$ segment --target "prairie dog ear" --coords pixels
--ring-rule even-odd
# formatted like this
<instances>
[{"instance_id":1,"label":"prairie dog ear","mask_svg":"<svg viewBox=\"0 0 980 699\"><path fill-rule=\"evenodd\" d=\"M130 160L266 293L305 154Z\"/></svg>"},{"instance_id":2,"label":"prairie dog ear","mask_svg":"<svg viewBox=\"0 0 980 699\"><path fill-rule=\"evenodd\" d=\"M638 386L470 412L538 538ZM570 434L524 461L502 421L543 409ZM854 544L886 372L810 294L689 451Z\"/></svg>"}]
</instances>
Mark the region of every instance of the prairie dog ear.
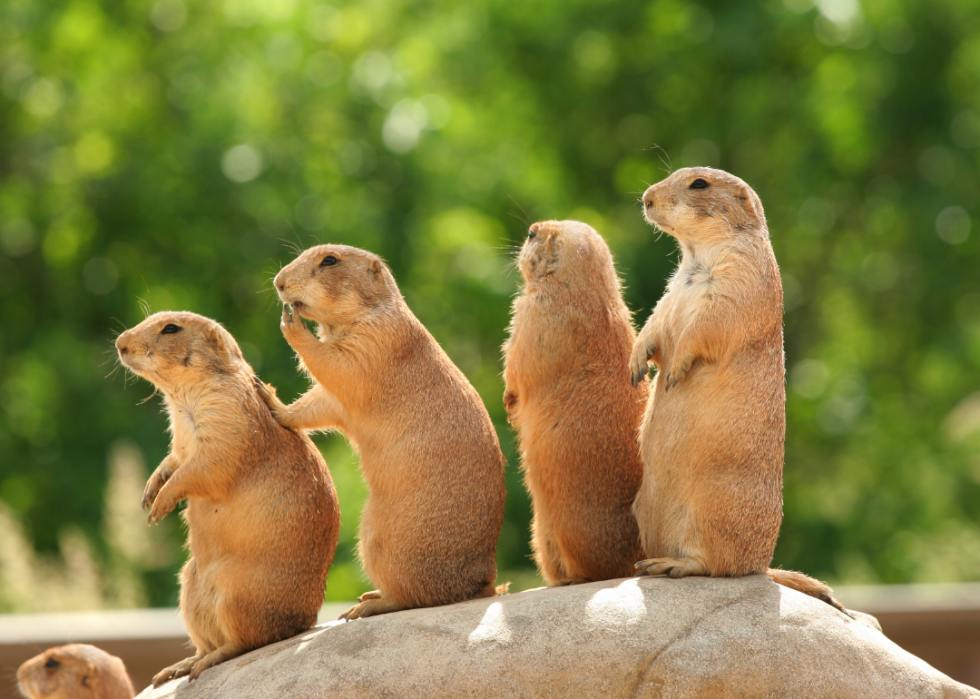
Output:
<instances>
[{"instance_id":1,"label":"prairie dog ear","mask_svg":"<svg viewBox=\"0 0 980 699\"><path fill-rule=\"evenodd\" d=\"M765 216L761 201L754 191L747 185L743 183L738 185L736 196L744 211L765 226Z\"/></svg>"},{"instance_id":2,"label":"prairie dog ear","mask_svg":"<svg viewBox=\"0 0 980 699\"><path fill-rule=\"evenodd\" d=\"M217 354L226 354L232 359L245 360L240 349L234 341L229 342L229 338L226 332L219 326L208 325L205 329L205 336L208 343L215 348Z\"/></svg>"},{"instance_id":3,"label":"prairie dog ear","mask_svg":"<svg viewBox=\"0 0 980 699\"><path fill-rule=\"evenodd\" d=\"M81 679L81 684L86 687L92 689L96 688L98 686L99 676L98 670L94 663L88 662L86 666L85 670Z\"/></svg>"},{"instance_id":4,"label":"prairie dog ear","mask_svg":"<svg viewBox=\"0 0 980 699\"><path fill-rule=\"evenodd\" d=\"M368 270L376 279L380 279L382 275L382 266L381 262L377 259L372 259L368 266Z\"/></svg>"},{"instance_id":5,"label":"prairie dog ear","mask_svg":"<svg viewBox=\"0 0 980 699\"><path fill-rule=\"evenodd\" d=\"M205 326L203 334L207 343L218 351L225 350L225 345L224 338L222 337L218 328L210 325Z\"/></svg>"}]
</instances>

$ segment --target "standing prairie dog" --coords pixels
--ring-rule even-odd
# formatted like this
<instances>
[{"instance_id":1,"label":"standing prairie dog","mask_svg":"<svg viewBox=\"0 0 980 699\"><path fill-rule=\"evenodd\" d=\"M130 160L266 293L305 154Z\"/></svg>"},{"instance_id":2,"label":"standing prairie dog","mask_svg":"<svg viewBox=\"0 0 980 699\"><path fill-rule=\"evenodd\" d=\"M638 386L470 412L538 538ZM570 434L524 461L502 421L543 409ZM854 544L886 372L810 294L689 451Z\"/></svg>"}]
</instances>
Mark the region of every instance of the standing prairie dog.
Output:
<instances>
[{"instance_id":1,"label":"standing prairie dog","mask_svg":"<svg viewBox=\"0 0 980 699\"><path fill-rule=\"evenodd\" d=\"M296 635L314 625L324 597L325 582L338 539L340 512L334 487L324 459L309 438L279 426L256 390L255 377L233 337L218 323L190 312L166 312L153 315L118 337L116 347L124 365L162 390L171 421L172 450L150 477L142 500L151 521L160 521L184 498L190 557L181 572L180 607L197 654L156 674L153 686L188 674L193 681L206 669L249 650Z\"/></svg>"},{"instance_id":2,"label":"standing prairie dog","mask_svg":"<svg viewBox=\"0 0 980 699\"><path fill-rule=\"evenodd\" d=\"M341 617L349 620L411 608L440 605L497 594L495 553L505 502L504 461L493 425L478 394L404 302L391 272L378 256L360 249L341 245L321 245L307 250L277 274L273 284L285 305L280 328L316 385L288 407L267 388L265 398L280 424L295 430L337 429L344 433L358 452L369 495L361 516L359 555L367 575L377 589L360 596L358 603ZM300 315L319 324L319 339L307 329Z\"/></svg>"},{"instance_id":3,"label":"standing prairie dog","mask_svg":"<svg viewBox=\"0 0 980 699\"><path fill-rule=\"evenodd\" d=\"M525 479L533 503L532 546L539 571L550 586L631 576L643 552L631 506L644 473L636 439L647 396L647 382L641 382L638 393L630 384L629 359L636 334L622 295L611 254L604 240L588 225L573 221L548 221L533 224L517 260L525 283L521 294L514 300L510 336L504 345L505 404L510 422L518 432Z\"/></svg>"},{"instance_id":4,"label":"standing prairie dog","mask_svg":"<svg viewBox=\"0 0 980 699\"><path fill-rule=\"evenodd\" d=\"M17 671L17 680L21 693L29 699L132 699L135 694L133 686L122 660L94 646L83 644L70 644L49 649L24 662Z\"/></svg>"},{"instance_id":5,"label":"standing prairie dog","mask_svg":"<svg viewBox=\"0 0 980 699\"><path fill-rule=\"evenodd\" d=\"M634 383L643 378L651 359L659 368L639 436L646 473L633 507L648 560L637 563L639 574L678 577L689 575L726 576L766 573L776 582L821 599L843 611L828 586L797 572L769 569L782 519L782 476L785 430L785 404L781 282L760 199L745 182L725 172L709 168L684 168L648 189L642 197L646 220L678 240L683 256L664 294L636 341L630 362Z\"/></svg>"}]
</instances>

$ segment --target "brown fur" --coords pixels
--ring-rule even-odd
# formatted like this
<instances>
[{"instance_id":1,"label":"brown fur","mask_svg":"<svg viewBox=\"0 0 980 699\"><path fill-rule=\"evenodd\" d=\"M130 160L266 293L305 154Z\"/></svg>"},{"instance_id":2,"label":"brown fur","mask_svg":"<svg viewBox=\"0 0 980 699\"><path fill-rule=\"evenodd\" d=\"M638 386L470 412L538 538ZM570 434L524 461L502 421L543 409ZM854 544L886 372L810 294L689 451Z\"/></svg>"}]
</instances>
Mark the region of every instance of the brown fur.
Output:
<instances>
[{"instance_id":1,"label":"brown fur","mask_svg":"<svg viewBox=\"0 0 980 699\"><path fill-rule=\"evenodd\" d=\"M94 646L83 644L71 644L49 649L24 662L18 669L17 678L20 692L29 699L132 699L135 694L133 686L122 660Z\"/></svg>"},{"instance_id":2,"label":"brown fur","mask_svg":"<svg viewBox=\"0 0 980 699\"><path fill-rule=\"evenodd\" d=\"M150 507L149 521L160 521L184 498L190 557L181 572L181 611L197 654L156 674L154 685L189 674L192 681L205 669L252 649L293 636L314 625L323 600L326 577L338 540L340 512L332 480L323 457L308 437L279 426L256 391L255 378L233 337L218 323L193 313L156 313L119 337L115 343L124 365L162 390L170 417L172 434L171 452L150 477L143 497L144 508ZM180 329L175 334L162 333L169 325Z\"/></svg>"},{"instance_id":3,"label":"brown fur","mask_svg":"<svg viewBox=\"0 0 980 699\"><path fill-rule=\"evenodd\" d=\"M683 256L664 294L637 339L630 363L634 381L642 378L651 359L659 368L639 437L646 473L633 507L648 559L637 564L640 574L734 576L764 572L779 583L821 598L842 610L827 586L802 574L769 569L782 519L782 476L785 430L785 404L781 282L760 199L746 183L730 174L710 168L685 168L649 188L643 196L646 219L678 240ZM709 184L706 188L690 188L698 178Z\"/></svg>"},{"instance_id":4,"label":"brown fur","mask_svg":"<svg viewBox=\"0 0 980 699\"><path fill-rule=\"evenodd\" d=\"M278 421L294 430L337 429L346 435L360 455L360 463L370 493L361 516L359 553L364 569L377 590L365 593L342 618L352 619L411 608L446 604L497 593L495 551L502 522L505 496L504 461L492 423L478 394L406 305L387 266L375 254L343 245L323 245L307 250L278 274L273 283L285 305L281 329L316 385L290 406L285 406L270 392L265 396ZM306 328L299 315L319 323L319 340Z\"/></svg>"},{"instance_id":5,"label":"brown fur","mask_svg":"<svg viewBox=\"0 0 980 699\"><path fill-rule=\"evenodd\" d=\"M613 260L605 241L590 226L572 221L534 223L519 255L519 266L526 285L514 302L510 336L504 346L505 404L510 422L518 432L525 479L533 503L532 546L539 571L550 586L631 576L642 549L631 505L642 479L643 468L636 439L647 396L647 382L642 382L639 393L630 385L629 359L636 334L623 299Z\"/></svg>"}]
</instances>

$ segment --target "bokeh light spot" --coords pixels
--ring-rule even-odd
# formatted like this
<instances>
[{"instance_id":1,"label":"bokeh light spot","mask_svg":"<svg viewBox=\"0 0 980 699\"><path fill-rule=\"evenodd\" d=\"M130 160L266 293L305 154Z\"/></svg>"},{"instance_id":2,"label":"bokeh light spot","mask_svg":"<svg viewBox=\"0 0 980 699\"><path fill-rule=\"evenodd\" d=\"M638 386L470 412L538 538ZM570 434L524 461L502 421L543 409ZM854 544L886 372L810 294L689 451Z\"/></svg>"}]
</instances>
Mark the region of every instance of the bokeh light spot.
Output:
<instances>
[{"instance_id":1,"label":"bokeh light spot","mask_svg":"<svg viewBox=\"0 0 980 699\"><path fill-rule=\"evenodd\" d=\"M224 154L221 164L222 171L231 181L242 183L252 181L260 175L263 167L262 154L254 146L247 144L240 144L230 149Z\"/></svg>"}]
</instances>

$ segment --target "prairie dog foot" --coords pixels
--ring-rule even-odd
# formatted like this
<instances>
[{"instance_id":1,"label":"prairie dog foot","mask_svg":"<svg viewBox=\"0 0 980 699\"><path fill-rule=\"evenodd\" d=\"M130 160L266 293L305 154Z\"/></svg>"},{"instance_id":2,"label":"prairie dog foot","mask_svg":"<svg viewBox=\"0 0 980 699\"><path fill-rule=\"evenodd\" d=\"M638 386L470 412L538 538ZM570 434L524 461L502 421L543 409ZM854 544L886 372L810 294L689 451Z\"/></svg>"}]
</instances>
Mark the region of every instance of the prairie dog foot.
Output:
<instances>
[{"instance_id":1,"label":"prairie dog foot","mask_svg":"<svg viewBox=\"0 0 980 699\"><path fill-rule=\"evenodd\" d=\"M195 655L166 668L155 675L152 680L152 684L155 688L160 686L171 679L176 679L190 674L195 665L202 657Z\"/></svg>"},{"instance_id":2,"label":"prairie dog foot","mask_svg":"<svg viewBox=\"0 0 980 699\"><path fill-rule=\"evenodd\" d=\"M695 558L687 557L683 558L656 558L643 560L635 564L636 576L668 576L674 578L689 576L702 576L706 574L705 566Z\"/></svg>"},{"instance_id":3,"label":"prairie dog foot","mask_svg":"<svg viewBox=\"0 0 980 699\"><path fill-rule=\"evenodd\" d=\"M573 578L562 578L550 584L549 587L560 587L574 585L579 584L583 584L594 581L585 579Z\"/></svg>"},{"instance_id":4,"label":"prairie dog foot","mask_svg":"<svg viewBox=\"0 0 980 699\"><path fill-rule=\"evenodd\" d=\"M192 682L198 678L203 671L229 659L241 655L246 649L234 644L226 644L197 660L189 674L189 682Z\"/></svg>"},{"instance_id":5,"label":"prairie dog foot","mask_svg":"<svg viewBox=\"0 0 980 699\"><path fill-rule=\"evenodd\" d=\"M404 610L410 608L409 607L383 595L380 591L375 590L362 595L358 599L359 603L355 605L338 618L350 621L359 618L377 615Z\"/></svg>"}]
</instances>

